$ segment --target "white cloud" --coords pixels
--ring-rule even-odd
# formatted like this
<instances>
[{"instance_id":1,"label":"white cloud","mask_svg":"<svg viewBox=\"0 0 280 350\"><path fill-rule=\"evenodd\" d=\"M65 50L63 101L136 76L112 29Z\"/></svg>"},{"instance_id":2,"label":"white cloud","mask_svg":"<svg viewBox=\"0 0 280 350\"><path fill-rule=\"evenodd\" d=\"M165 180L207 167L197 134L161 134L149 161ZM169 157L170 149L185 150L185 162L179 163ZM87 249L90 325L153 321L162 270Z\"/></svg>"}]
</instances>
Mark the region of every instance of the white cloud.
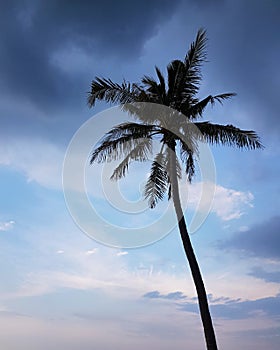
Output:
<instances>
[{"instance_id":1,"label":"white cloud","mask_svg":"<svg viewBox=\"0 0 280 350\"><path fill-rule=\"evenodd\" d=\"M62 169L65 151L46 141L37 139L32 140L22 139L0 145L0 164L12 167L14 169L21 172L26 176L28 181L35 181L41 185L48 188L62 189ZM246 208L251 207L254 198L251 192L244 192L209 183L204 183L198 182L189 186L181 185L181 192L183 201L185 205L203 213L213 212L220 218L225 221L239 218L243 215ZM100 173L101 167L96 166L86 168L87 172L90 176L86 184L88 192L93 194L96 197L104 196L103 192L105 187L110 196L110 200L117 201L117 205L123 204L131 208L131 202L124 199L120 202L119 186L106 178L108 174L105 175ZM126 181L126 188L135 192L135 179L128 177ZM147 203L140 199L135 205L142 210L147 207ZM96 181L92 182L91 178L100 179L101 185L96 187ZM144 180L136 171L135 175L140 182ZM71 176L75 177L77 172L73 169ZM71 183L77 185L75 178ZM82 190L78 187L73 190ZM94 185L94 191L90 188Z\"/></svg>"},{"instance_id":2,"label":"white cloud","mask_svg":"<svg viewBox=\"0 0 280 350\"><path fill-rule=\"evenodd\" d=\"M56 146L46 141L37 139L27 140L29 139L21 139L17 140L13 140L8 143L0 143L0 165L8 166L24 174L29 182L34 181L45 187L58 189L62 188L62 182L61 178L64 155L64 150L60 149Z\"/></svg>"},{"instance_id":3,"label":"white cloud","mask_svg":"<svg viewBox=\"0 0 280 350\"><path fill-rule=\"evenodd\" d=\"M237 219L241 217L244 213L244 208L253 206L252 203L254 197L252 193L248 191L247 192L243 192L232 189L228 189L217 185L213 203L213 210L221 219L226 221L228 220Z\"/></svg>"},{"instance_id":4,"label":"white cloud","mask_svg":"<svg viewBox=\"0 0 280 350\"><path fill-rule=\"evenodd\" d=\"M123 256L128 254L128 252L126 251L121 251L116 254L118 256Z\"/></svg>"},{"instance_id":5,"label":"white cloud","mask_svg":"<svg viewBox=\"0 0 280 350\"><path fill-rule=\"evenodd\" d=\"M86 251L86 253L84 254L89 255L95 254L98 250L98 248L96 248Z\"/></svg>"},{"instance_id":6,"label":"white cloud","mask_svg":"<svg viewBox=\"0 0 280 350\"><path fill-rule=\"evenodd\" d=\"M59 250L55 253L59 254L63 254L64 252L64 250Z\"/></svg>"},{"instance_id":7,"label":"white cloud","mask_svg":"<svg viewBox=\"0 0 280 350\"><path fill-rule=\"evenodd\" d=\"M247 208L254 206L252 204L254 197L250 191L244 192L209 183L205 183L197 182L187 187L185 186L181 186L181 193L187 193L186 198L183 198L186 205L190 205L193 210L204 212L214 212L218 217L224 221L227 221L240 218L245 212ZM204 198L201 197L203 193Z\"/></svg>"},{"instance_id":8,"label":"white cloud","mask_svg":"<svg viewBox=\"0 0 280 350\"><path fill-rule=\"evenodd\" d=\"M15 222L12 220L5 222L0 222L0 231L7 231L11 230L14 226Z\"/></svg>"}]
</instances>

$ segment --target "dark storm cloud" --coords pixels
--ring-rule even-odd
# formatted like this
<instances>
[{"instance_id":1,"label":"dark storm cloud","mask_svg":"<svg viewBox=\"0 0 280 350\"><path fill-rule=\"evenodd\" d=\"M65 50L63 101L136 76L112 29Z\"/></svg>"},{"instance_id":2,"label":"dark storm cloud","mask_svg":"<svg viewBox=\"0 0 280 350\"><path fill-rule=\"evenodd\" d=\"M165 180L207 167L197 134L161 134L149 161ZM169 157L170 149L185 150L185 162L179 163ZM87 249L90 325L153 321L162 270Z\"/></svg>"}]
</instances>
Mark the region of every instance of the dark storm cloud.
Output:
<instances>
[{"instance_id":1,"label":"dark storm cloud","mask_svg":"<svg viewBox=\"0 0 280 350\"><path fill-rule=\"evenodd\" d=\"M235 91L238 95L234 100L236 112L243 111L242 116L236 114L236 121L244 128L253 128L257 131L272 132L274 137L279 130L280 125L278 116L279 106L279 96L280 76L278 72L278 64L280 52L280 41L278 40L280 8L280 2L276 0L265 1L261 0L225 0L223 1L215 1L183 2L181 7L177 14L178 23L180 23L180 36L188 35L199 27L203 27L207 29L209 41L208 50L208 58L210 62L204 67L205 76L212 93L218 93L228 91ZM233 116L229 116L228 122L232 122ZM223 121L227 118L225 114Z\"/></svg>"},{"instance_id":2,"label":"dark storm cloud","mask_svg":"<svg viewBox=\"0 0 280 350\"><path fill-rule=\"evenodd\" d=\"M245 119L250 120L250 124L245 120L239 119L244 126L272 132L279 132L279 96L280 76L278 72L278 64L280 52L280 41L278 40L279 26L280 4L279 0L264 1L260 0L237 1L226 1L220 12L217 13L216 21L212 20L209 24L209 34L211 31L211 40L209 46L211 53L211 58L220 64L213 64L213 74L211 78L218 77L218 83L222 86L228 86L238 94L236 101L246 108L247 115Z\"/></svg>"},{"instance_id":3,"label":"dark storm cloud","mask_svg":"<svg viewBox=\"0 0 280 350\"><path fill-rule=\"evenodd\" d=\"M171 50L173 42L183 42L188 44L199 27L204 27L208 30L209 44L209 62L205 77L212 93L231 91L237 92L238 96L232 103L246 113L243 121L238 120L239 127L267 130L274 133L279 130L278 113L279 107L278 88L280 84L277 72L280 43L277 39L278 31L278 15L280 7L280 1L204 0L175 1L169 0L138 1L124 0L119 1L107 0L100 1L32 0L1 1L0 24L0 99L5 97L10 105L14 102L20 104L26 101L45 113L44 119L58 118L61 122L63 115L56 116L57 110L71 113L72 117L78 113L84 113L86 102L86 93L89 89L91 79L96 75L102 75L106 65L106 76L113 78L121 76L130 78L124 62L134 63L133 73L137 76L147 73L137 71L138 63L143 68L139 59L148 40L168 27L171 35L155 41L156 55L149 58L151 67L159 61L159 56L168 57L170 52L170 59L181 58L180 47ZM0 112L5 124L33 124L28 127L33 129L36 118L31 117L27 118L28 111L15 109L10 113L6 113L2 103ZM92 61L92 65L81 74L70 70L76 63L70 52L73 48L81 49ZM63 70L63 57L68 57L69 69ZM54 62L54 56L63 52L59 65ZM267 140L263 137L263 142L267 145ZM114 62L112 68L109 62ZM150 55L148 48L146 54Z\"/></svg>"},{"instance_id":4,"label":"dark storm cloud","mask_svg":"<svg viewBox=\"0 0 280 350\"><path fill-rule=\"evenodd\" d=\"M100 58L108 55L123 60L131 60L138 56L146 40L156 32L161 22L170 17L175 10L179 0L174 3L170 0L140 1L135 2L130 0L116 1L111 0L93 1L72 1L60 0L36 1L27 0L23 1L12 1L6 2L2 5L0 17L0 40L1 88L4 93L10 93L17 99L23 96L42 106L52 103L63 103L67 97L68 101L73 97L71 93L78 82L61 71L51 63L51 55L57 50L73 46L81 47L89 53Z\"/></svg>"},{"instance_id":5,"label":"dark storm cloud","mask_svg":"<svg viewBox=\"0 0 280 350\"><path fill-rule=\"evenodd\" d=\"M232 239L218 243L218 247L229 250L236 250L247 256L247 254L264 258L275 259L280 260L280 216L272 218L268 221L254 226L249 230L245 232L239 232L233 235Z\"/></svg>"}]
</instances>

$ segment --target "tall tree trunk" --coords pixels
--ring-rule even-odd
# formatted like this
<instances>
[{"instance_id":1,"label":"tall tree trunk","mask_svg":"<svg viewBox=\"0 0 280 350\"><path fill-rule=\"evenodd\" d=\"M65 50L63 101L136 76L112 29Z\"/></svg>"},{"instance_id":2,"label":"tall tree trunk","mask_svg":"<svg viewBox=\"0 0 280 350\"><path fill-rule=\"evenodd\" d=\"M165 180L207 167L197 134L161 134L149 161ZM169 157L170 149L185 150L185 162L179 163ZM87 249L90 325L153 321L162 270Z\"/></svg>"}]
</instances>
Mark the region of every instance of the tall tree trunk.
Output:
<instances>
[{"instance_id":1,"label":"tall tree trunk","mask_svg":"<svg viewBox=\"0 0 280 350\"><path fill-rule=\"evenodd\" d=\"M208 350L218 350L213 326L208 304L207 296L205 288L199 266L194 253L188 232L181 204L179 193L178 181L177 176L176 167L175 140L174 143L170 146L169 150L170 162L170 177L172 196L177 218L178 222L179 229L185 252L189 264L196 289L198 297L199 306L201 318L204 330L206 344Z\"/></svg>"}]
</instances>

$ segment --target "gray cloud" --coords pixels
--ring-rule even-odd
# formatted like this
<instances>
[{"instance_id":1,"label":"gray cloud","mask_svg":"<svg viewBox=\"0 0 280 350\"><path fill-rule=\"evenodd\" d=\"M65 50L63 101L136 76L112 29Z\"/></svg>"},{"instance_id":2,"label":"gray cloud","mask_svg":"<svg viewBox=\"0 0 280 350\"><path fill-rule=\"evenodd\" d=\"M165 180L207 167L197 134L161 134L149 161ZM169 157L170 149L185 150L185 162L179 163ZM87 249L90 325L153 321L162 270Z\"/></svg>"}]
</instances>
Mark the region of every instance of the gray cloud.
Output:
<instances>
[{"instance_id":1,"label":"gray cloud","mask_svg":"<svg viewBox=\"0 0 280 350\"><path fill-rule=\"evenodd\" d=\"M256 313L262 312L267 315L278 318L280 317L279 310L280 294L275 297L271 297L259 299L252 301L245 301L237 303L234 303L229 306L224 307L220 305L220 306L216 308L214 312L218 315L230 318L234 318L239 319L248 317Z\"/></svg>"},{"instance_id":2,"label":"gray cloud","mask_svg":"<svg viewBox=\"0 0 280 350\"><path fill-rule=\"evenodd\" d=\"M243 319L259 313L265 314L272 317L280 318L279 306L280 298L280 294L274 297L261 298L256 300L241 301L241 299L233 299L225 297L214 298L212 294L208 294L208 299L210 303L211 312L214 317L230 319ZM200 313L197 302L197 298L189 298L181 292L179 291L167 294L162 294L158 291L151 291L142 296L145 298L152 299L166 299L175 302L179 310L196 313Z\"/></svg>"},{"instance_id":3,"label":"gray cloud","mask_svg":"<svg viewBox=\"0 0 280 350\"><path fill-rule=\"evenodd\" d=\"M240 252L246 256L247 254L260 257L280 260L280 252L279 248L280 244L280 216L272 218L266 222L261 223L254 226L249 230L244 232L239 232L233 235L231 239L218 243L218 247L231 250L236 250Z\"/></svg>"},{"instance_id":4,"label":"gray cloud","mask_svg":"<svg viewBox=\"0 0 280 350\"><path fill-rule=\"evenodd\" d=\"M279 1L269 1L269 2L250 0L245 2L239 0L235 1L228 1L224 8L224 12L215 25L211 25L212 31L214 35L215 41L211 41L211 47L213 47L213 53L220 62L213 67L213 77L218 75L218 83L222 85L230 85L231 89L238 93L237 99L238 103L242 103L247 114L246 119L250 121L250 124L245 121L243 116L236 116L241 124L247 127L255 128L259 131L264 130L274 133L279 131L279 123L278 112L279 108L278 93L278 87L280 83L279 74L277 74L278 59L280 50L280 43L277 39L279 26L279 17L280 5ZM218 74L222 70L226 74Z\"/></svg>"},{"instance_id":5,"label":"gray cloud","mask_svg":"<svg viewBox=\"0 0 280 350\"><path fill-rule=\"evenodd\" d=\"M280 2L276 0L267 1L257 0L225 0L207 4L201 1L197 4L183 3L178 17L181 33L188 33L198 26L202 26L207 29L209 38L208 53L209 63L205 67L206 77L212 90L211 93L217 93L228 90L238 93L230 109L235 111L235 114L221 114L221 122L236 120L242 128L252 128L260 132L263 138L266 132L277 136L280 124L278 117L279 104L278 97L278 87L280 83L280 76L277 72L280 43L278 38ZM186 13L190 21L185 21ZM246 112L241 115L240 111Z\"/></svg>"},{"instance_id":6,"label":"gray cloud","mask_svg":"<svg viewBox=\"0 0 280 350\"><path fill-rule=\"evenodd\" d=\"M252 316L256 314L265 314L271 317L280 318L279 307L280 295L273 297L263 298L251 301L236 301L234 300L229 303L221 303L215 304L210 306L212 315L217 318L236 319L244 319ZM182 304L178 304L179 309L190 312L198 312L197 305L190 302L187 302Z\"/></svg>"},{"instance_id":7,"label":"gray cloud","mask_svg":"<svg viewBox=\"0 0 280 350\"><path fill-rule=\"evenodd\" d=\"M161 21L166 20L175 11L178 1L174 3L170 0L132 2L128 0L117 2L110 0L95 2L89 0L81 2L61 0L39 1L25 0L6 3L1 10L0 20L1 85L2 91L9 91L17 98L24 96L42 106L46 106L51 103L60 103L71 100L76 82L52 64L51 55L57 50L74 47L81 47L90 54L101 58L108 55L120 60L131 60L139 55L146 40L158 30Z\"/></svg>"},{"instance_id":8,"label":"gray cloud","mask_svg":"<svg viewBox=\"0 0 280 350\"><path fill-rule=\"evenodd\" d=\"M237 114L221 122L235 122L242 127L254 128L258 131L263 131L275 134L279 129L278 114L278 97L279 75L275 74L280 50L280 44L276 37L278 30L278 22L279 2L229 0L197 1L147 0L139 2L106 0L98 2L87 0L82 2L74 1L12 0L1 4L0 25L0 65L1 69L0 92L0 112L2 119L2 130L8 125L10 129L17 125L17 129L42 133L60 134L69 132L69 125L83 114L86 120L86 93L89 89L91 79L96 75L107 75L118 80L122 75L130 80L129 69L137 76L149 73L141 60L141 55L150 53L143 51L148 40L169 29L168 36L155 41L155 54L150 59L150 67L163 61L166 65L170 59L182 58L198 28L202 26L208 30L210 63L206 65L206 80L213 94L229 90L237 92L238 96L231 105L229 110L236 110ZM80 71L75 66L84 64L73 53L73 49L81 50L88 60L85 68ZM31 114L26 104L37 107ZM61 55L59 65L54 60L56 54ZM71 129L71 134L81 124L77 122ZM239 108L246 113L246 117L238 115ZM2 100L6 96L7 111ZM39 118L37 109L44 114ZM56 125L46 125L49 120ZM126 71L126 63L132 65ZM137 71L138 63L142 71Z\"/></svg>"},{"instance_id":9,"label":"gray cloud","mask_svg":"<svg viewBox=\"0 0 280 350\"><path fill-rule=\"evenodd\" d=\"M256 267L248 274L250 275L257 278L261 279L267 282L271 282L280 283L280 272L278 271L269 272L260 267Z\"/></svg>"},{"instance_id":10,"label":"gray cloud","mask_svg":"<svg viewBox=\"0 0 280 350\"><path fill-rule=\"evenodd\" d=\"M187 297L187 296L183 294L183 293L179 291L173 292L166 294L162 294L158 291L152 291L143 295L144 298L155 299L162 299L177 300L186 299Z\"/></svg>"}]
</instances>

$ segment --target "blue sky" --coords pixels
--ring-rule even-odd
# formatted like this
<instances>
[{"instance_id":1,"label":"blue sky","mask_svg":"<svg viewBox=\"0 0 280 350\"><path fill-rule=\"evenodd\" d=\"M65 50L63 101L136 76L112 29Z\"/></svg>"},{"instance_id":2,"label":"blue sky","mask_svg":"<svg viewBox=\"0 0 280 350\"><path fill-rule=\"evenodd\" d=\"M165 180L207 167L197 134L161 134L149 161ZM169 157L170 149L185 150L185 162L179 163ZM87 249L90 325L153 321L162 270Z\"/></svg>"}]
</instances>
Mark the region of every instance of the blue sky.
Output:
<instances>
[{"instance_id":1,"label":"blue sky","mask_svg":"<svg viewBox=\"0 0 280 350\"><path fill-rule=\"evenodd\" d=\"M200 97L223 92L236 92L238 96L222 105L206 111L205 119L216 123L233 124L241 128L256 130L265 146L265 150L249 151L215 147L210 148L214 158L215 178L215 193L210 213L203 206L196 210L202 178L200 172L191 188L182 183L181 188L186 205L186 215L189 224L197 211L203 217L202 224L191 236L206 284L220 349L279 349L280 304L279 165L279 89L280 77L277 69L280 46L278 38L280 5L277 0L149 1L136 2L128 1L53 1L12 0L8 2L1 1L0 40L0 134L0 263L0 343L3 349L17 350L25 348L48 349L97 349L142 349L146 347L158 349L204 349L204 342L194 289L176 228L167 235L167 223L160 213L167 212L168 222L172 219L171 203L162 203L152 212L141 200L141 190L148 168L133 166L126 180L114 186L101 177L100 168L86 167L86 185L91 203L102 219L93 216L88 224L94 237L113 238L117 227L139 228L160 240L141 248L112 248L97 242L78 228L66 206L62 184L63 160L72 137L86 121L92 120L97 136L101 129L98 119L105 115L103 126L110 125L107 108L112 107L101 103L92 109L87 108L86 100L91 81L96 76L110 77L118 83L124 79L137 82L144 74L153 75L155 64L163 70L172 59L183 58L199 27L207 28L208 39L208 61L204 67ZM67 172L73 186L80 169ZM204 188L210 191L210 183Z\"/></svg>"}]
</instances>

